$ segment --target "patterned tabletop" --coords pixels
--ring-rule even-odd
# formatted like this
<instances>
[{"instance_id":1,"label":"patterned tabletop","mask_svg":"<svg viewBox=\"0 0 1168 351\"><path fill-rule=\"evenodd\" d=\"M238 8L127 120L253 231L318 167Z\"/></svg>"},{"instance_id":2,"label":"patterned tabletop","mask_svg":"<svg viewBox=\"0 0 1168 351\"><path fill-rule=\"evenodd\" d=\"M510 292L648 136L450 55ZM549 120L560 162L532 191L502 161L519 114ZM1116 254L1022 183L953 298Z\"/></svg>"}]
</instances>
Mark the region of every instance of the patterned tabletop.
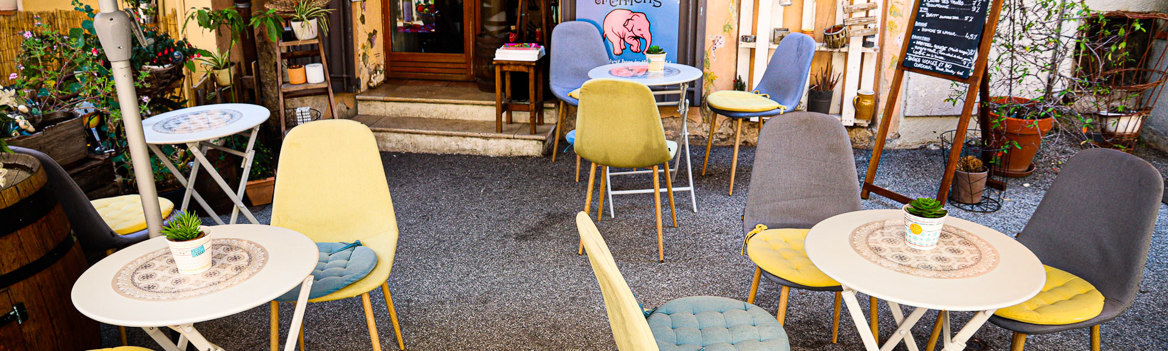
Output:
<instances>
[{"instance_id":1,"label":"patterned tabletop","mask_svg":"<svg viewBox=\"0 0 1168 351\"><path fill-rule=\"evenodd\" d=\"M240 120L244 115L236 109L224 108L196 111L188 113L179 114L167 117L163 120L153 125L152 129L157 132L168 134L180 134L197 133L224 127Z\"/></svg>"},{"instance_id":2,"label":"patterned tabletop","mask_svg":"<svg viewBox=\"0 0 1168 351\"><path fill-rule=\"evenodd\" d=\"M168 247L153 251L130 262L116 273L112 283L115 291L126 297L139 300L176 300L200 296L225 289L247 280L261 270L268 261L268 254L265 248L254 242L241 239L212 239L212 267L202 273L191 275L180 274Z\"/></svg>"},{"instance_id":3,"label":"patterned tabletop","mask_svg":"<svg viewBox=\"0 0 1168 351\"><path fill-rule=\"evenodd\" d=\"M921 277L947 279L976 277L991 271L998 265L999 255L995 248L983 239L964 230L947 225L943 228L937 247L931 250L921 250L910 247L905 243L903 219L887 219L867 223L855 229L850 236L850 242L853 249L864 258L882 267L898 272Z\"/></svg>"}]
</instances>

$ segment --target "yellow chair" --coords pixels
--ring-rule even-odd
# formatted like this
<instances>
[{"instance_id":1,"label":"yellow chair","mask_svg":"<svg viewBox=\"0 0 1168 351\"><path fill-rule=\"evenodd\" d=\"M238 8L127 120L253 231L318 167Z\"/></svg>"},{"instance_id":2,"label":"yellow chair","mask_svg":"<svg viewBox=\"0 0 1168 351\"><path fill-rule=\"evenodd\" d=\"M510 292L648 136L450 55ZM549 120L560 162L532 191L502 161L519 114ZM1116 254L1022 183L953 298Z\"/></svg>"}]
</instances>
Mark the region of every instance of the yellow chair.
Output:
<instances>
[{"instance_id":1,"label":"yellow chair","mask_svg":"<svg viewBox=\"0 0 1168 351\"><path fill-rule=\"evenodd\" d=\"M91 350L89 351L153 351L150 349L141 347L131 346L123 346L121 347L107 348Z\"/></svg>"},{"instance_id":2,"label":"yellow chair","mask_svg":"<svg viewBox=\"0 0 1168 351\"><path fill-rule=\"evenodd\" d=\"M653 177L659 261L664 262L659 175L660 165L664 164L673 157L667 142L658 109L651 90L643 84L615 79L595 79L585 83L581 89L581 99L578 107L574 148L577 154L591 162L586 200L585 213L590 213L593 188L597 167L601 165L599 206L598 213L602 213L605 187L604 183L605 175L609 167L628 168L652 168ZM671 178L666 164L666 182L670 208L674 228L677 224ZM577 254L583 254L583 242L581 242Z\"/></svg>"},{"instance_id":3,"label":"yellow chair","mask_svg":"<svg viewBox=\"0 0 1168 351\"><path fill-rule=\"evenodd\" d=\"M311 304L360 296L374 351L381 349L368 293L380 286L384 295L399 348L404 349L403 339L387 281L390 275L399 234L394 209L380 155L373 134L365 125L349 120L325 120L304 124L293 129L285 136L279 162L279 176L275 186L270 224L300 232L317 242L352 242L357 240L377 253L378 261L372 272L364 278L331 294L310 300ZM271 306L271 349L275 351L278 346L278 302L272 301Z\"/></svg>"}]
</instances>

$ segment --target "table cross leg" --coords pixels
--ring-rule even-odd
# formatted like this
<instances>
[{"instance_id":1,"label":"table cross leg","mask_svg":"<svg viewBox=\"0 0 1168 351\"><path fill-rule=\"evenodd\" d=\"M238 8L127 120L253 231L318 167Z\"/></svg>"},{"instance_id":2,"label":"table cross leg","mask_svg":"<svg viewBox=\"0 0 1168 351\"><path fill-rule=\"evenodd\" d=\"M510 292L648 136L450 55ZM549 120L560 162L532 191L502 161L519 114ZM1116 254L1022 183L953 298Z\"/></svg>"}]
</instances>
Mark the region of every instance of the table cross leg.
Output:
<instances>
[{"instance_id":1,"label":"table cross leg","mask_svg":"<svg viewBox=\"0 0 1168 351\"><path fill-rule=\"evenodd\" d=\"M912 328L929 309L916 307L910 314L907 319L903 315L903 313L899 304L891 301L887 301L895 321L899 328L890 336L881 349L883 351L889 351L899 344L902 339L904 340L907 348L911 351L919 351L918 346L911 333Z\"/></svg>"},{"instance_id":2,"label":"table cross leg","mask_svg":"<svg viewBox=\"0 0 1168 351\"><path fill-rule=\"evenodd\" d=\"M190 173L190 177L187 182L185 186L185 190L182 202L180 208L184 209L188 208L189 202L196 183L197 176L201 167L201 163L195 162ZM201 149L197 152L205 152L205 149Z\"/></svg>"},{"instance_id":3,"label":"table cross leg","mask_svg":"<svg viewBox=\"0 0 1168 351\"><path fill-rule=\"evenodd\" d=\"M872 351L879 350L879 347L872 332L867 325L868 324L861 309L856 296L856 292L845 286L842 292L843 298L855 325L857 326L859 334L866 350ZM874 308L877 306L870 306Z\"/></svg>"},{"instance_id":4,"label":"table cross leg","mask_svg":"<svg viewBox=\"0 0 1168 351\"><path fill-rule=\"evenodd\" d=\"M290 326L288 338L285 345L284 351L294 351L297 339L302 331L302 324L305 311L309 298L310 290L314 280L314 276L310 275L304 279L301 287L296 304L292 322Z\"/></svg>"},{"instance_id":5,"label":"table cross leg","mask_svg":"<svg viewBox=\"0 0 1168 351\"><path fill-rule=\"evenodd\" d=\"M158 344L166 351L185 351L186 348L180 349L164 334L156 327L142 327L143 330Z\"/></svg>"},{"instance_id":6,"label":"table cross leg","mask_svg":"<svg viewBox=\"0 0 1168 351\"><path fill-rule=\"evenodd\" d=\"M243 170L241 174L241 179L236 192L236 196L242 198L248 181L254 157L254 147L260 126L256 125L249 134L249 140L243 155ZM233 206L232 214L230 220L234 225L238 217L239 210L243 205Z\"/></svg>"},{"instance_id":7,"label":"table cross leg","mask_svg":"<svg viewBox=\"0 0 1168 351\"><path fill-rule=\"evenodd\" d=\"M180 333L181 337L185 337L197 350L204 351L223 351L223 349L217 345L211 343L207 340L194 328L192 324L183 324L185 325L173 326L168 327ZM183 346L182 350L186 350Z\"/></svg>"},{"instance_id":8,"label":"table cross leg","mask_svg":"<svg viewBox=\"0 0 1168 351\"><path fill-rule=\"evenodd\" d=\"M233 203L236 208L242 210L245 217L253 224L259 224L259 222L250 211L245 207L243 207L241 199L232 191L230 186L226 182L218 173L217 171L214 171L212 163L201 152L194 152L193 154L196 159L208 167L208 173L219 185ZM193 149L197 146L197 143L187 143L188 148Z\"/></svg>"},{"instance_id":9,"label":"table cross leg","mask_svg":"<svg viewBox=\"0 0 1168 351\"><path fill-rule=\"evenodd\" d=\"M976 312L974 316L950 340L949 325L950 320L946 315L945 332L945 344L944 351L960 351L965 349L967 340L972 337L974 333L982 327L994 313L996 309L982 311Z\"/></svg>"},{"instance_id":10,"label":"table cross leg","mask_svg":"<svg viewBox=\"0 0 1168 351\"><path fill-rule=\"evenodd\" d=\"M147 145L155 154L159 158L160 162L164 165L179 182L179 183L185 187L191 186L188 192L205 211L209 214L214 221L220 225L225 224L211 208L207 202L193 189L194 182L187 179L156 145ZM180 208L180 211L185 211L187 208L187 203L184 202Z\"/></svg>"}]
</instances>

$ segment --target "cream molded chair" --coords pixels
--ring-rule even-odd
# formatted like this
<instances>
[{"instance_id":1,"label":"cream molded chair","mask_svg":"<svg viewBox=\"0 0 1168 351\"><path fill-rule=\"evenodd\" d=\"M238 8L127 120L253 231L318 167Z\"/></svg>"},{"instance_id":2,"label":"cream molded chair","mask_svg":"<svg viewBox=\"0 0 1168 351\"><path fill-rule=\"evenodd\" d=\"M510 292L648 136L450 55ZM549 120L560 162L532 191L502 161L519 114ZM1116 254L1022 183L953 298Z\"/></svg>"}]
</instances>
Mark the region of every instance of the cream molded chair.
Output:
<instances>
[{"instance_id":1,"label":"cream molded chair","mask_svg":"<svg viewBox=\"0 0 1168 351\"><path fill-rule=\"evenodd\" d=\"M364 278L335 292L309 301L313 303L324 302L360 296L374 351L381 348L368 292L381 287L399 347L404 350L404 343L388 285L399 233L392 201L378 148L372 133L366 126L354 121L337 119L311 122L294 128L285 137L278 165L279 169L272 206L271 225L295 230L318 242L352 242L357 240L378 254L378 261L371 273ZM271 306L272 319L271 346L273 351L278 348L278 302L272 301ZM303 350L303 333L300 344Z\"/></svg>"},{"instance_id":2,"label":"cream molded chair","mask_svg":"<svg viewBox=\"0 0 1168 351\"><path fill-rule=\"evenodd\" d=\"M620 351L691 350L722 351L727 350L789 350L789 340L783 328L769 313L757 306L728 298L708 296L689 297L672 300L656 309L647 317L639 306L630 288L617 267L607 245L587 213L579 212L576 218L579 234L587 250L590 262L602 292L613 336Z\"/></svg>"}]
</instances>

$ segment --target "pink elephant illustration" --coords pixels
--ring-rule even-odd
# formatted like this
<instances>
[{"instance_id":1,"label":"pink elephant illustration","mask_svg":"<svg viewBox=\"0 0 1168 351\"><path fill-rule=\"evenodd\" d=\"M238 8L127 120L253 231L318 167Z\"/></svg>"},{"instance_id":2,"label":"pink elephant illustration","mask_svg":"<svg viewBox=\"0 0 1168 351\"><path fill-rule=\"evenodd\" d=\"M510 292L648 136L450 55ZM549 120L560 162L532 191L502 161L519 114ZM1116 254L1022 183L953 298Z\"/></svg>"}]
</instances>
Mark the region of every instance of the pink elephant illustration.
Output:
<instances>
[{"instance_id":1,"label":"pink elephant illustration","mask_svg":"<svg viewBox=\"0 0 1168 351\"><path fill-rule=\"evenodd\" d=\"M629 46L629 50L635 53L641 53L643 49L651 45L652 37L650 31L650 23L646 15L640 12L634 12L624 9L615 9L608 13L605 18L603 23L604 37L611 43L614 56L618 56L622 54L626 47ZM644 48L641 45L641 39L645 40Z\"/></svg>"}]
</instances>

